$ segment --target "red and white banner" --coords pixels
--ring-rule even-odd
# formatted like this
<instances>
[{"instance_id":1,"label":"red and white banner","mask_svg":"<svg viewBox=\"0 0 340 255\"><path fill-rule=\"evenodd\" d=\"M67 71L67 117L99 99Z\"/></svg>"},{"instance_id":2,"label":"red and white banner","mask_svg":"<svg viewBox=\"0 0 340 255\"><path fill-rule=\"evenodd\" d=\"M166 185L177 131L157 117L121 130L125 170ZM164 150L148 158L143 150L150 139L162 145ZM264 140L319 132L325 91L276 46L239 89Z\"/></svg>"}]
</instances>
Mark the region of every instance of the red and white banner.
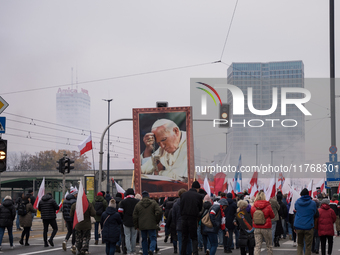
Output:
<instances>
[{"instance_id":1,"label":"red and white banner","mask_svg":"<svg viewBox=\"0 0 340 255\"><path fill-rule=\"evenodd\" d=\"M82 155L88 151L92 150L92 138L90 133L89 137L88 137L79 144L78 147L80 151L81 156Z\"/></svg>"},{"instance_id":2,"label":"red and white banner","mask_svg":"<svg viewBox=\"0 0 340 255\"><path fill-rule=\"evenodd\" d=\"M265 194L266 196L266 200L269 201L270 199L271 198L275 196L276 192L276 185L275 178L272 178L269 185L267 190Z\"/></svg>"},{"instance_id":3,"label":"red and white banner","mask_svg":"<svg viewBox=\"0 0 340 255\"><path fill-rule=\"evenodd\" d=\"M73 225L73 229L76 225L76 224L84 220L84 214L88 208L88 202L81 180L80 182L79 189L76 203L76 207L74 216Z\"/></svg>"},{"instance_id":4,"label":"red and white banner","mask_svg":"<svg viewBox=\"0 0 340 255\"><path fill-rule=\"evenodd\" d=\"M309 196L313 195L312 194L313 182L313 180L311 180L308 185L307 188L309 192Z\"/></svg>"},{"instance_id":5,"label":"red and white banner","mask_svg":"<svg viewBox=\"0 0 340 255\"><path fill-rule=\"evenodd\" d=\"M38 206L41 199L44 196L45 192L45 177L44 177L40 186L38 194L35 201L34 206L33 204L34 209L38 209Z\"/></svg>"},{"instance_id":6,"label":"red and white banner","mask_svg":"<svg viewBox=\"0 0 340 255\"><path fill-rule=\"evenodd\" d=\"M256 183L251 187L250 196L249 194L250 198L255 197L256 197L256 196L258 192L258 188Z\"/></svg>"}]
</instances>

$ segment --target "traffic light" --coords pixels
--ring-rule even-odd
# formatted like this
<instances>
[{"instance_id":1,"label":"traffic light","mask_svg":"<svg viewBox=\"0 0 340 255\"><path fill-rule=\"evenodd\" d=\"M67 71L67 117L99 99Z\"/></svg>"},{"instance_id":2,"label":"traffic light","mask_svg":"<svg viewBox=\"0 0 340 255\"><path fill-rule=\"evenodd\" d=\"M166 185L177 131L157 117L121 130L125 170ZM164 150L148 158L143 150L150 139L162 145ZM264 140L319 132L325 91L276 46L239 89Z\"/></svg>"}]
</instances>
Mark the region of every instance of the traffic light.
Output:
<instances>
[{"instance_id":1,"label":"traffic light","mask_svg":"<svg viewBox=\"0 0 340 255\"><path fill-rule=\"evenodd\" d=\"M67 173L70 173L70 170L73 169L75 169L73 168L75 167L70 165L74 163L74 160L72 160L68 158L66 158L65 161L65 171L66 169Z\"/></svg>"},{"instance_id":2,"label":"traffic light","mask_svg":"<svg viewBox=\"0 0 340 255\"><path fill-rule=\"evenodd\" d=\"M7 163L7 140L0 139L0 172L2 172L6 171L7 166L6 161Z\"/></svg>"},{"instance_id":3,"label":"traffic light","mask_svg":"<svg viewBox=\"0 0 340 255\"><path fill-rule=\"evenodd\" d=\"M64 174L65 172L65 160L66 159L63 158L59 159L59 161L57 161L58 165L59 166L55 169L59 170L60 173Z\"/></svg>"},{"instance_id":4,"label":"traffic light","mask_svg":"<svg viewBox=\"0 0 340 255\"><path fill-rule=\"evenodd\" d=\"M224 120L224 121L219 123L219 127L229 128L230 126L230 105L228 104L223 104L221 105L220 106L220 112L219 116L220 120Z\"/></svg>"}]
</instances>

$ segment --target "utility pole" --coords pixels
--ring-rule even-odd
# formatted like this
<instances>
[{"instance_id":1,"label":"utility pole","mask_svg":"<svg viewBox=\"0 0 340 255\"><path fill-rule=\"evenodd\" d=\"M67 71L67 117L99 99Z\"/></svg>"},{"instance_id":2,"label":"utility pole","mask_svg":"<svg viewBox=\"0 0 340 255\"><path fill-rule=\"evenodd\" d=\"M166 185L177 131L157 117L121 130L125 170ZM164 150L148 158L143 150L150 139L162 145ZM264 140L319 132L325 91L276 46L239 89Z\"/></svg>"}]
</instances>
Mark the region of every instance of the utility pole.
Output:
<instances>
[{"instance_id":1,"label":"utility pole","mask_svg":"<svg viewBox=\"0 0 340 255\"><path fill-rule=\"evenodd\" d=\"M335 52L334 25L334 0L330 0L329 3L329 14L330 18L329 22L330 34L330 95L331 127L331 146L336 146L336 128L335 107Z\"/></svg>"},{"instance_id":2,"label":"utility pole","mask_svg":"<svg viewBox=\"0 0 340 255\"><path fill-rule=\"evenodd\" d=\"M108 144L107 161L107 187L106 191L109 191L110 189L109 175L110 157L110 132L108 128ZM103 99L103 100L108 102L108 125L110 125L110 102L114 99ZM101 181L100 179L99 181Z\"/></svg>"}]
</instances>

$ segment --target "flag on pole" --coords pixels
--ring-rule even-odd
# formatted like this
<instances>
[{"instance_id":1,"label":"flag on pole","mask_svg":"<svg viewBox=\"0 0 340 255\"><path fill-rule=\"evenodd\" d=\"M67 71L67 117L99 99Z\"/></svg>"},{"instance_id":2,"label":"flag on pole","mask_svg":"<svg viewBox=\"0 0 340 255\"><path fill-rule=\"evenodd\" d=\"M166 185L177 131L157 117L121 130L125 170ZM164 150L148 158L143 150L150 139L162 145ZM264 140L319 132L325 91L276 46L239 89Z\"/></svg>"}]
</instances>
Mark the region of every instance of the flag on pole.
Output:
<instances>
[{"instance_id":1,"label":"flag on pole","mask_svg":"<svg viewBox=\"0 0 340 255\"><path fill-rule=\"evenodd\" d=\"M241 185L242 175L240 171L240 168L242 165L241 153L239 159L238 163L237 170L235 173L235 175L233 181L234 185L233 183L233 189L235 193L236 191L236 194L240 192L241 192Z\"/></svg>"},{"instance_id":2,"label":"flag on pole","mask_svg":"<svg viewBox=\"0 0 340 255\"><path fill-rule=\"evenodd\" d=\"M68 191L67 191L64 197L60 203L59 205L59 209L56 211L56 215L61 209L63 204L64 199L66 198L69 193Z\"/></svg>"},{"instance_id":3,"label":"flag on pole","mask_svg":"<svg viewBox=\"0 0 340 255\"><path fill-rule=\"evenodd\" d=\"M312 194L313 180L313 178L308 185L307 190L308 188L309 194L310 197Z\"/></svg>"},{"instance_id":4,"label":"flag on pole","mask_svg":"<svg viewBox=\"0 0 340 255\"><path fill-rule=\"evenodd\" d=\"M322 179L314 185L313 186L312 193L314 198L317 197L319 191L320 194L321 193L324 191L325 183L324 184L324 179ZM317 188L320 188L318 191Z\"/></svg>"},{"instance_id":5,"label":"flag on pole","mask_svg":"<svg viewBox=\"0 0 340 255\"><path fill-rule=\"evenodd\" d=\"M270 199L271 198L275 196L276 192L276 187L275 178L272 178L269 185L267 190L265 194L266 196L266 200L269 201Z\"/></svg>"},{"instance_id":6,"label":"flag on pole","mask_svg":"<svg viewBox=\"0 0 340 255\"><path fill-rule=\"evenodd\" d=\"M88 151L92 150L92 140L91 133L89 136L78 145L79 151L80 149L80 154L82 155Z\"/></svg>"},{"instance_id":7,"label":"flag on pole","mask_svg":"<svg viewBox=\"0 0 340 255\"><path fill-rule=\"evenodd\" d=\"M206 191L209 196L211 196L211 194L209 182L207 178L207 176L205 176L204 183L203 187L205 191Z\"/></svg>"},{"instance_id":8,"label":"flag on pole","mask_svg":"<svg viewBox=\"0 0 340 255\"><path fill-rule=\"evenodd\" d=\"M250 188L248 189L248 193L250 193L252 189L252 187L256 184L257 187L258 176L258 172L254 172L249 184L250 184Z\"/></svg>"},{"instance_id":9,"label":"flag on pole","mask_svg":"<svg viewBox=\"0 0 340 255\"><path fill-rule=\"evenodd\" d=\"M44 177L40 186L39 191L34 204L33 207L34 209L38 209L38 206L41 199L44 196L45 192L45 177Z\"/></svg>"},{"instance_id":10,"label":"flag on pole","mask_svg":"<svg viewBox=\"0 0 340 255\"><path fill-rule=\"evenodd\" d=\"M116 182L115 182L113 178L111 178L112 182L114 182L114 183L116 187L117 192L120 193L121 193L123 199L124 197L125 190Z\"/></svg>"},{"instance_id":11,"label":"flag on pole","mask_svg":"<svg viewBox=\"0 0 340 255\"><path fill-rule=\"evenodd\" d=\"M87 197L86 195L81 181L80 181L78 194L76 203L76 207L74 215L73 226L74 229L76 225L76 224L84 220L84 214L88 208L89 204L88 203Z\"/></svg>"},{"instance_id":12,"label":"flag on pole","mask_svg":"<svg viewBox=\"0 0 340 255\"><path fill-rule=\"evenodd\" d=\"M280 172L279 177L276 184L277 189L278 189L282 191L282 188L284 184L285 180L285 177L284 179L282 172L281 174Z\"/></svg>"},{"instance_id":13,"label":"flag on pole","mask_svg":"<svg viewBox=\"0 0 340 255\"><path fill-rule=\"evenodd\" d=\"M249 196L251 197L249 198L255 197L256 197L256 196L258 192L258 188L256 183L251 187L251 191Z\"/></svg>"}]
</instances>

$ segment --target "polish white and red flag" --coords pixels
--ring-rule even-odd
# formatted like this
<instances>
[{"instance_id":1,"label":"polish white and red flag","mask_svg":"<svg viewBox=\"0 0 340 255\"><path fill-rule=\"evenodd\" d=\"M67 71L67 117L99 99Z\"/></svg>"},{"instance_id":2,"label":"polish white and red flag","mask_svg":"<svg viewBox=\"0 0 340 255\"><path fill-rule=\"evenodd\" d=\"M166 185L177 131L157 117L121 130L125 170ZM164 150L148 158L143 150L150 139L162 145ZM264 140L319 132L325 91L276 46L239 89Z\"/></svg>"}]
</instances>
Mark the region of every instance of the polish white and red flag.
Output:
<instances>
[{"instance_id":1,"label":"polish white and red flag","mask_svg":"<svg viewBox=\"0 0 340 255\"><path fill-rule=\"evenodd\" d=\"M255 197L256 197L256 196L258 192L258 188L256 183L251 187L250 196L249 194L250 198Z\"/></svg>"},{"instance_id":2,"label":"polish white and red flag","mask_svg":"<svg viewBox=\"0 0 340 255\"><path fill-rule=\"evenodd\" d=\"M203 187L205 191L206 191L209 196L211 196L211 192L209 182L207 178L207 176L205 176L204 183Z\"/></svg>"},{"instance_id":3,"label":"polish white and red flag","mask_svg":"<svg viewBox=\"0 0 340 255\"><path fill-rule=\"evenodd\" d=\"M59 209L56 211L56 215L61 209L63 204L64 199L67 197L68 193L69 195L68 191L67 191L64 197L60 203L59 205Z\"/></svg>"},{"instance_id":4,"label":"polish white and red flag","mask_svg":"<svg viewBox=\"0 0 340 255\"><path fill-rule=\"evenodd\" d=\"M113 181L116 187L117 192L121 194L123 199L124 197L125 190L115 181L114 180L112 177L111 181L112 179L112 183Z\"/></svg>"},{"instance_id":5,"label":"polish white and red flag","mask_svg":"<svg viewBox=\"0 0 340 255\"><path fill-rule=\"evenodd\" d=\"M45 177L44 177L40 186L39 191L34 204L33 207L34 209L38 209L38 206L41 199L45 194Z\"/></svg>"},{"instance_id":6,"label":"polish white and red flag","mask_svg":"<svg viewBox=\"0 0 340 255\"><path fill-rule=\"evenodd\" d=\"M76 224L84 220L84 214L88 208L89 204L81 181L80 182L79 189L76 203L76 207L74 215L73 225L73 229L76 225Z\"/></svg>"},{"instance_id":7,"label":"polish white and red flag","mask_svg":"<svg viewBox=\"0 0 340 255\"><path fill-rule=\"evenodd\" d=\"M314 198L317 197L318 193L317 187L318 188L320 188L320 191L318 192L322 193L324 191L325 187L325 181L326 180L322 179L315 185L313 185L313 189L312 193Z\"/></svg>"},{"instance_id":8,"label":"polish white and red flag","mask_svg":"<svg viewBox=\"0 0 340 255\"><path fill-rule=\"evenodd\" d=\"M280 190L281 192L282 190L282 188L284 184L285 180L285 177L284 179L282 172L281 174L280 172L279 177L276 184L276 188Z\"/></svg>"},{"instance_id":9,"label":"polish white and red flag","mask_svg":"<svg viewBox=\"0 0 340 255\"><path fill-rule=\"evenodd\" d=\"M248 189L248 193L251 193L252 187L254 187L255 183L257 188L258 174L258 172L254 172L254 173L251 179L249 185L250 183L250 188Z\"/></svg>"},{"instance_id":10,"label":"polish white and red flag","mask_svg":"<svg viewBox=\"0 0 340 255\"><path fill-rule=\"evenodd\" d=\"M266 200L268 201L273 197L275 196L276 192L276 185L275 178L272 178L269 185L267 190L265 194L266 196Z\"/></svg>"},{"instance_id":11,"label":"polish white and red flag","mask_svg":"<svg viewBox=\"0 0 340 255\"><path fill-rule=\"evenodd\" d=\"M88 151L92 150L92 140L91 133L89 136L78 145L79 151L80 149L80 154L82 155Z\"/></svg>"},{"instance_id":12,"label":"polish white and red flag","mask_svg":"<svg viewBox=\"0 0 340 255\"><path fill-rule=\"evenodd\" d=\"M313 182L313 180L311 180L308 185L307 188L309 192L309 196L313 195L312 194Z\"/></svg>"}]
</instances>

